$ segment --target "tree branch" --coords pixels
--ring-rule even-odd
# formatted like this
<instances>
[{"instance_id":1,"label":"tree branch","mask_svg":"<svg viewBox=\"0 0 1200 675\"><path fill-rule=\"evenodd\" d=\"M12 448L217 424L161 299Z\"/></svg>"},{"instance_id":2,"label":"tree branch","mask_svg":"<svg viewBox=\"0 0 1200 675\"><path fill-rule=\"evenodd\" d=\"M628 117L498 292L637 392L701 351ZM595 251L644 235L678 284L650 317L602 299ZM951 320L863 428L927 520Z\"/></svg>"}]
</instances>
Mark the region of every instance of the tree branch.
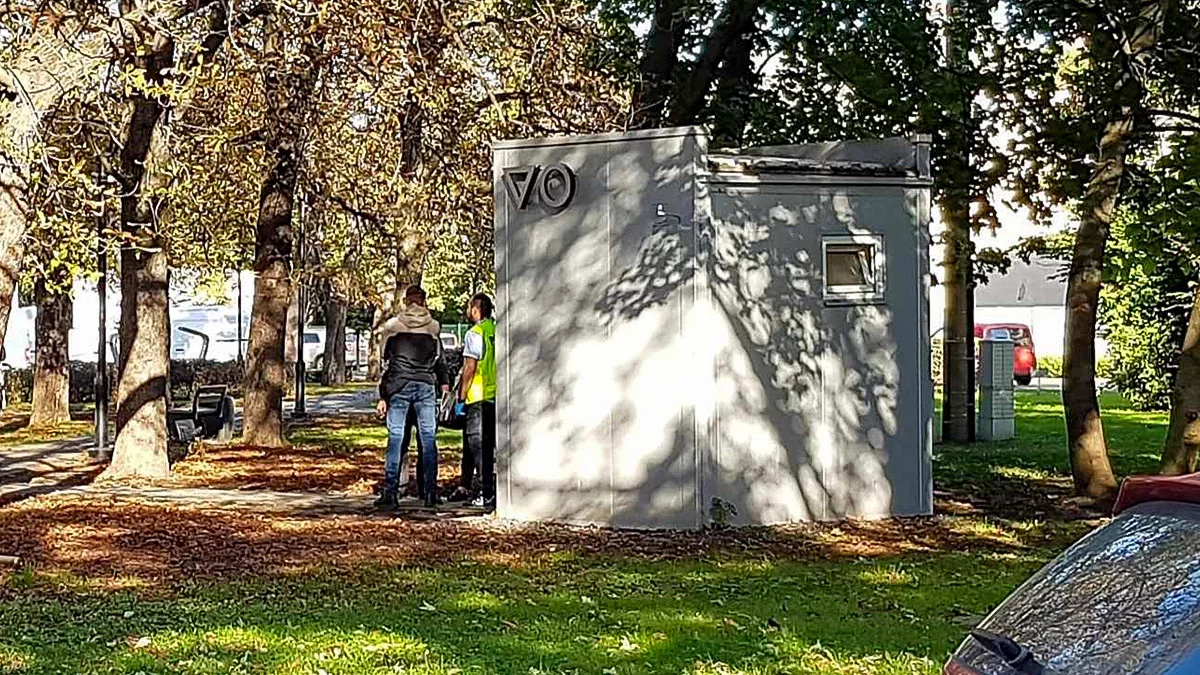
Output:
<instances>
[{"instance_id":1,"label":"tree branch","mask_svg":"<svg viewBox=\"0 0 1200 675\"><path fill-rule=\"evenodd\" d=\"M1146 112L1153 116L1171 117L1200 124L1200 115L1192 114L1178 111L1174 111L1162 109L1151 109Z\"/></svg>"},{"instance_id":2,"label":"tree branch","mask_svg":"<svg viewBox=\"0 0 1200 675\"><path fill-rule=\"evenodd\" d=\"M689 124L695 122L703 109L708 93L729 48L734 42L752 28L763 0L728 0L720 16L707 37L699 59L679 91L671 109L670 120L673 124Z\"/></svg>"}]
</instances>

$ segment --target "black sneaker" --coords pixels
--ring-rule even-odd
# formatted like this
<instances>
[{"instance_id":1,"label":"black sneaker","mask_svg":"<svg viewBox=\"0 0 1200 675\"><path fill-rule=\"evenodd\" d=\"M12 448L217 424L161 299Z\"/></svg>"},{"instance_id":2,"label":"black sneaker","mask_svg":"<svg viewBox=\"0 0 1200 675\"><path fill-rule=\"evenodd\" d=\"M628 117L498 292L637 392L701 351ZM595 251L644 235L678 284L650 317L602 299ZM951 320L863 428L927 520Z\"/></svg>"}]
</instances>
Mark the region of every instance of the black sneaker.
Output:
<instances>
[{"instance_id":1,"label":"black sneaker","mask_svg":"<svg viewBox=\"0 0 1200 675\"><path fill-rule=\"evenodd\" d=\"M385 491L375 500L374 505L376 508L383 509L393 509L397 507L399 503L397 493L394 491Z\"/></svg>"},{"instance_id":2,"label":"black sneaker","mask_svg":"<svg viewBox=\"0 0 1200 675\"><path fill-rule=\"evenodd\" d=\"M426 497L424 501L424 506L427 508L435 508L442 503L441 498L435 495L431 495Z\"/></svg>"},{"instance_id":3,"label":"black sneaker","mask_svg":"<svg viewBox=\"0 0 1200 675\"><path fill-rule=\"evenodd\" d=\"M460 486L455 490L447 500L449 502L466 502L471 501L472 497L470 492Z\"/></svg>"}]
</instances>

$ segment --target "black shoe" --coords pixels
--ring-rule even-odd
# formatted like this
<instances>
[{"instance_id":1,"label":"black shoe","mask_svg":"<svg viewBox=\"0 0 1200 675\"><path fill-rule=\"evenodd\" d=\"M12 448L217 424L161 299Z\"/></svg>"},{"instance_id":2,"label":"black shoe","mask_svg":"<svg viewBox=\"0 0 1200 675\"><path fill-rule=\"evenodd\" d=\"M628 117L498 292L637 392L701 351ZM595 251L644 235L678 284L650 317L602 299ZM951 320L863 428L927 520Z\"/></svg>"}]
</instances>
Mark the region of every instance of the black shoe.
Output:
<instances>
[{"instance_id":1,"label":"black shoe","mask_svg":"<svg viewBox=\"0 0 1200 675\"><path fill-rule=\"evenodd\" d=\"M449 502L466 502L471 501L472 497L470 492L459 486L451 495L447 500Z\"/></svg>"},{"instance_id":2,"label":"black shoe","mask_svg":"<svg viewBox=\"0 0 1200 675\"><path fill-rule=\"evenodd\" d=\"M385 509L394 509L398 507L399 503L398 497L396 491L385 491L375 500L374 505L376 508Z\"/></svg>"},{"instance_id":3,"label":"black shoe","mask_svg":"<svg viewBox=\"0 0 1200 675\"><path fill-rule=\"evenodd\" d=\"M435 508L442 503L441 497L435 496L427 496L424 501L424 506L427 508Z\"/></svg>"}]
</instances>

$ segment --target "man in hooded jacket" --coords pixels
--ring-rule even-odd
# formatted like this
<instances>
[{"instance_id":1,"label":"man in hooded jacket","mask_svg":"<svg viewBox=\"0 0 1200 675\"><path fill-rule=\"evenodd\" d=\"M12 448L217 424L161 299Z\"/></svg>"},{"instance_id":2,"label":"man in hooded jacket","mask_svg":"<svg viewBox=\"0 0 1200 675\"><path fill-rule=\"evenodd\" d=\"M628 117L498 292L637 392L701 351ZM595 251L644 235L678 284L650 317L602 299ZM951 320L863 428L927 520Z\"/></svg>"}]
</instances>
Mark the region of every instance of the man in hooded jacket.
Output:
<instances>
[{"instance_id":1,"label":"man in hooded jacket","mask_svg":"<svg viewBox=\"0 0 1200 675\"><path fill-rule=\"evenodd\" d=\"M413 285L405 291L405 309L396 319L394 326L395 332L388 337L383 350L384 371L380 382L377 412L386 418L388 433L388 445L385 463L385 487L377 505L390 508L398 503L398 480L404 442L405 423L410 409L415 409L420 452L425 469L420 492L426 506L432 507L440 502L437 492L437 465L436 433L439 386L443 396L449 392L449 380L441 357L440 326L426 308L426 292L419 286Z\"/></svg>"}]
</instances>

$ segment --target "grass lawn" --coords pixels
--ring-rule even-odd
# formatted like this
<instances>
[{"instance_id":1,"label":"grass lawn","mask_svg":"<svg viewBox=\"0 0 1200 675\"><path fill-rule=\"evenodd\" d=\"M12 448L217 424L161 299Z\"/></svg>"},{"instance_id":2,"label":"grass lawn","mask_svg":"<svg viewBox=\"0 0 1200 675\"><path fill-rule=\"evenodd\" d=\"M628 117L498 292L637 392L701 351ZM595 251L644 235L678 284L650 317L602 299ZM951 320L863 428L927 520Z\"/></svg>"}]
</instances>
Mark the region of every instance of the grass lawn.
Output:
<instances>
[{"instance_id":1,"label":"grass lawn","mask_svg":"<svg viewBox=\"0 0 1200 675\"><path fill-rule=\"evenodd\" d=\"M739 675L826 673L864 675L935 674L971 624L1095 522L1073 520L1058 394L1023 392L1018 395L1018 438L1015 442L935 449L939 517L877 523L844 523L704 534L625 533L547 526L520 528L485 521L418 522L378 517L277 517L43 497L0 508L0 553L21 552L34 566L0 575L0 674L97 673L265 673L447 675L453 673ZM1136 413L1110 395L1102 402L1116 470L1122 474L1153 469L1166 424L1165 415ZM385 433L377 424L361 421L294 429L292 442L337 457L377 457ZM438 439L454 458L460 436L451 432Z\"/></svg>"}]
</instances>

